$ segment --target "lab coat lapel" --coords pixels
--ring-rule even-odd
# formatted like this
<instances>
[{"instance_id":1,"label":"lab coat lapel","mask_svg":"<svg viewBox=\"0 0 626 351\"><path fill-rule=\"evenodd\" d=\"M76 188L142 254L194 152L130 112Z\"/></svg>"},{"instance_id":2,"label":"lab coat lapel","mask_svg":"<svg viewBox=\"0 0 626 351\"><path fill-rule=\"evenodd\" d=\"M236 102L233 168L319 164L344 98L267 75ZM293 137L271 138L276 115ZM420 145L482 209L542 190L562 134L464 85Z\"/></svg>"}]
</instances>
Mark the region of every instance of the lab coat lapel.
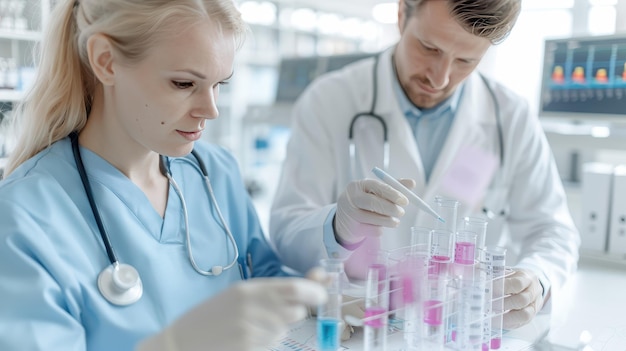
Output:
<instances>
[{"instance_id":1,"label":"lab coat lapel","mask_svg":"<svg viewBox=\"0 0 626 351\"><path fill-rule=\"evenodd\" d=\"M423 165L412 130L406 118L399 107L393 86L394 75L395 75L392 65L392 61L393 48L383 53L381 57L381 62L379 66L378 110L381 115L384 116L388 126L390 145L390 174L399 178L413 178L417 183L415 189L418 193L425 189L426 183Z\"/></svg>"}]
</instances>

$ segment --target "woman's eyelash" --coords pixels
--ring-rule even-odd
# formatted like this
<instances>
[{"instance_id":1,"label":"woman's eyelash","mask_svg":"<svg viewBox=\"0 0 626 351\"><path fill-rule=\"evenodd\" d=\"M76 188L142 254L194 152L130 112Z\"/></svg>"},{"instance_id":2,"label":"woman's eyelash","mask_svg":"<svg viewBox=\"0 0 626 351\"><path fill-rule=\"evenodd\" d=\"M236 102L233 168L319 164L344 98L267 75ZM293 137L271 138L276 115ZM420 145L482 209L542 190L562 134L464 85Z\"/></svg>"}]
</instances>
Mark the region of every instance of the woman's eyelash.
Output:
<instances>
[{"instance_id":1,"label":"woman's eyelash","mask_svg":"<svg viewBox=\"0 0 626 351\"><path fill-rule=\"evenodd\" d=\"M173 84L178 88L183 89L190 88L194 86L194 83L189 81L172 81Z\"/></svg>"}]
</instances>

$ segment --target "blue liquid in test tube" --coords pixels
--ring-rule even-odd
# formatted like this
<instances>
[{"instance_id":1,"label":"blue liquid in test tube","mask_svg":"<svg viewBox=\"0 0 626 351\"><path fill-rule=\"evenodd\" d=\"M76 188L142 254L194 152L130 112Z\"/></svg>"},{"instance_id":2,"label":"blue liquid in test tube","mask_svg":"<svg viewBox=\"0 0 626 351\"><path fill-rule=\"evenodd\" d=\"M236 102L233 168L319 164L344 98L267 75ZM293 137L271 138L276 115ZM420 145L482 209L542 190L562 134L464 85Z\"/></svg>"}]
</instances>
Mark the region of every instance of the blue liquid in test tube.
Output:
<instances>
[{"instance_id":1,"label":"blue liquid in test tube","mask_svg":"<svg viewBox=\"0 0 626 351\"><path fill-rule=\"evenodd\" d=\"M335 351L339 350L341 329L343 324L341 316L342 294L341 284L344 272L343 261L335 259L323 259L319 262L324 269L328 278L328 282L326 288L328 295L328 299L326 303L318 306L317 323L317 350L322 351Z\"/></svg>"},{"instance_id":2,"label":"blue liquid in test tube","mask_svg":"<svg viewBox=\"0 0 626 351\"><path fill-rule=\"evenodd\" d=\"M335 351L339 349L340 345L340 332L341 322L336 319L322 319L318 318L317 323L317 331L318 347L320 351Z\"/></svg>"}]
</instances>

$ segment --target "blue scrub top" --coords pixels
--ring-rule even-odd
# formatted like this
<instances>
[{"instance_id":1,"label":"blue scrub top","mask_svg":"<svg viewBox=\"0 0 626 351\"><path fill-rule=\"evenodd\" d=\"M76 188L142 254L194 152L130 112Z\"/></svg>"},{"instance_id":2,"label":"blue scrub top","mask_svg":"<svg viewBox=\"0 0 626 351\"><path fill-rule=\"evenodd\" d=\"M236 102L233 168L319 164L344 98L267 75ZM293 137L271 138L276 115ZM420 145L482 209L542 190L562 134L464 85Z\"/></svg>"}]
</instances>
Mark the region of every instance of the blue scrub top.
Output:
<instances>
[{"instance_id":1,"label":"blue scrub top","mask_svg":"<svg viewBox=\"0 0 626 351\"><path fill-rule=\"evenodd\" d=\"M97 275L110 264L73 157L70 141L66 138L54 144L27 161L0 183L0 350L132 350L139 341L161 330L193 307L242 279L238 264L215 278L199 275L190 264L185 245L185 227L181 202L171 185L164 219L157 213L143 192L111 164L87 149L81 147L81 153L99 211L115 252L120 262L132 265L138 270L144 285L144 294L137 303L123 307L112 305L101 296L97 287ZM265 239L253 206L244 188L236 161L228 152L219 147L198 142L195 148L206 165L217 202L237 242L241 261L251 255L253 277L285 275L278 258ZM187 204L191 241L195 260L199 267L206 270L215 265L225 266L233 260L234 250L222 226L194 157L188 155L193 164L177 159L170 159L171 172L182 191Z\"/></svg>"}]
</instances>

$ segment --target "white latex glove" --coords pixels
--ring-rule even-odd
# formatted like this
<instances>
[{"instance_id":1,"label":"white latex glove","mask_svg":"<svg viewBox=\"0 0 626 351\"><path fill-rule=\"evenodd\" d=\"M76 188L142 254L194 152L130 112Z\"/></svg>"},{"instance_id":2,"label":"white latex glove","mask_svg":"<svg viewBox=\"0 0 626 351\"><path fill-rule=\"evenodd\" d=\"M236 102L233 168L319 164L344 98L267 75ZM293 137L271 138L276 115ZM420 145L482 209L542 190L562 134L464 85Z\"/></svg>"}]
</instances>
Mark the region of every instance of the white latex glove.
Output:
<instances>
[{"instance_id":1,"label":"white latex glove","mask_svg":"<svg viewBox=\"0 0 626 351\"><path fill-rule=\"evenodd\" d=\"M300 278L257 278L252 280L236 283L228 289L203 303L184 315L162 332L141 343L137 350L142 351L170 351L225 350L242 351L265 350L284 335L288 330L288 324L306 318L308 313L307 306L314 306L325 302L328 296L322 284L308 279Z\"/></svg>"},{"instance_id":2,"label":"white latex glove","mask_svg":"<svg viewBox=\"0 0 626 351\"><path fill-rule=\"evenodd\" d=\"M353 297L347 295L343 295L342 315L344 318L344 328L341 335L341 340L344 341L349 340L351 336L354 331L353 327L357 326L358 327L363 325L362 322L363 318L365 318L365 302L364 298ZM345 318L346 316L350 316L349 318Z\"/></svg>"},{"instance_id":3,"label":"white latex glove","mask_svg":"<svg viewBox=\"0 0 626 351\"><path fill-rule=\"evenodd\" d=\"M504 309L506 312L503 317L503 329L516 329L530 322L543 306L543 296L542 298L543 289L536 274L528 270L519 269L509 276L505 278L504 285Z\"/></svg>"},{"instance_id":4,"label":"white latex glove","mask_svg":"<svg viewBox=\"0 0 626 351\"><path fill-rule=\"evenodd\" d=\"M405 214L403 207L410 203L404 195L385 183L372 179L364 179L350 182L345 190L339 197L337 201L337 208L334 221L335 233L341 244L348 245L358 244L365 236L379 236L382 232L382 227L396 227L399 223L399 218ZM415 187L415 181L408 179L401 179L402 184L410 188Z\"/></svg>"}]
</instances>

